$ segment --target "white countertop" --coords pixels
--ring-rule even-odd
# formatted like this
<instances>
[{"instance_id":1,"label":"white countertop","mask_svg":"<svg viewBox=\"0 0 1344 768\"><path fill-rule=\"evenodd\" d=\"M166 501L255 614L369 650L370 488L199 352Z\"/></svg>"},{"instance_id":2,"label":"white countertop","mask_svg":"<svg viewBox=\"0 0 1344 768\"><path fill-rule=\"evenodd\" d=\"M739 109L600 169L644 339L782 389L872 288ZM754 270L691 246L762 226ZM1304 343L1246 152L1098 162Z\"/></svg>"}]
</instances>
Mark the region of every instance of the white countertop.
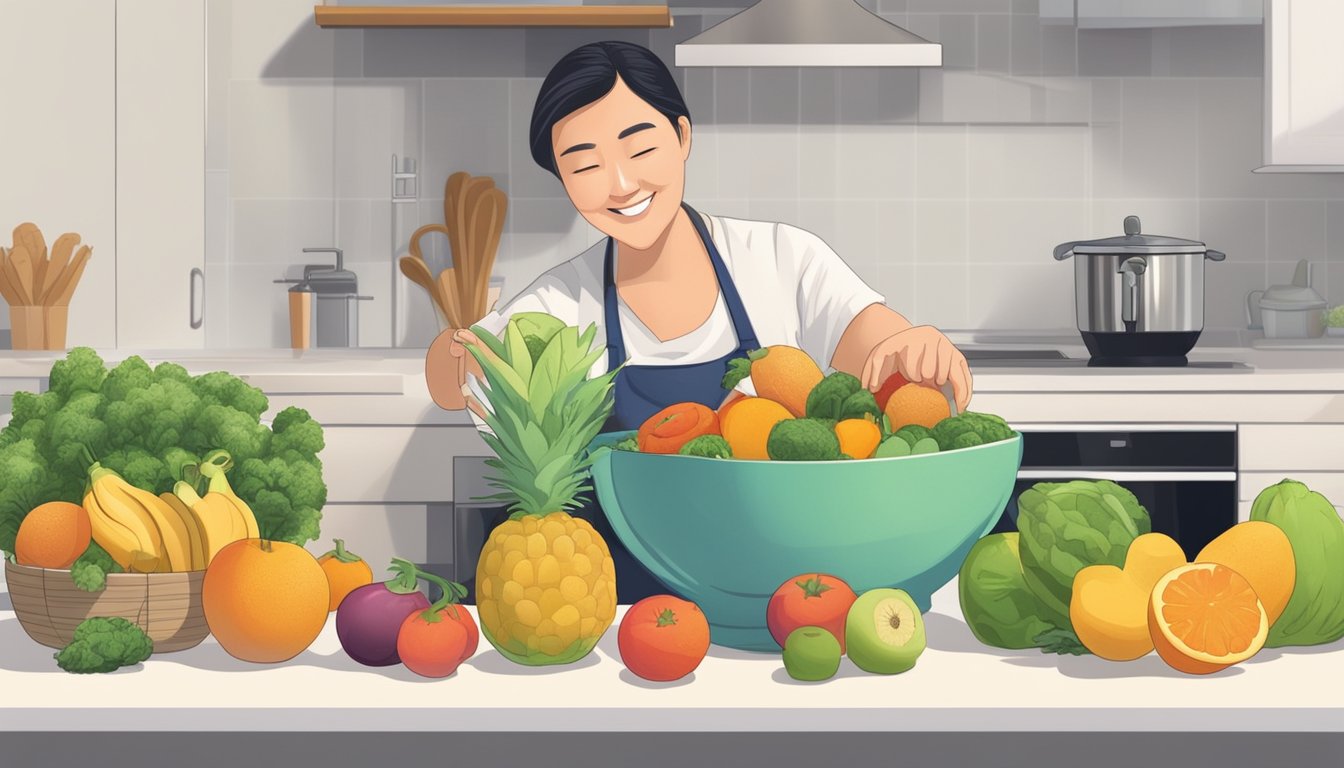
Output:
<instances>
[{"instance_id":1,"label":"white countertop","mask_svg":"<svg viewBox=\"0 0 1344 768\"><path fill-rule=\"evenodd\" d=\"M618 662L615 624L588 658L564 667L527 668L505 660L486 643L450 679L426 680L401 667L365 668L341 652L332 621L308 651L280 665L252 665L232 659L210 639L192 650L152 657L145 664L106 675L70 675L56 668L51 650L28 639L9 610L0 611L0 690L7 692L0 707L0 730L314 731L665 731L1301 731L1344 732L1344 699L1329 681L1344 678L1344 642L1318 648L1266 650L1247 663L1207 677L1188 676L1169 669L1155 654L1127 663L991 649L977 642L960 618L954 583L935 595L926 619L929 647L912 671L893 677L867 675L845 659L836 678L818 683L799 683L788 677L778 656L714 648L690 679L658 685L636 678Z\"/></svg>"}]
</instances>

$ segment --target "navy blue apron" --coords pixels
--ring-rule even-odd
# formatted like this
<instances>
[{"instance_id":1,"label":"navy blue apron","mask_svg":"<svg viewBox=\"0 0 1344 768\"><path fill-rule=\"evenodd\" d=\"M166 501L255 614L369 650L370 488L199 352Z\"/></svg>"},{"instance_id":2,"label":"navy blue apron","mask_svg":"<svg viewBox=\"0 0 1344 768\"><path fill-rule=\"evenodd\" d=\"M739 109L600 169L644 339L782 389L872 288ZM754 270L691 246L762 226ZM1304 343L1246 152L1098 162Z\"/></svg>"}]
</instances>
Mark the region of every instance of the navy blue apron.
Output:
<instances>
[{"instance_id":1,"label":"navy blue apron","mask_svg":"<svg viewBox=\"0 0 1344 768\"><path fill-rule=\"evenodd\" d=\"M657 412L675 403L696 402L717 410L729 393L721 385L730 361L758 348L759 344L736 287L702 219L690 206L683 203L682 207L688 214L708 254L731 319L738 346L734 351L713 361L675 365L626 365L614 379L614 411L604 426L604 432L635 430ZM608 544L615 564L618 604L630 604L649 596L667 592L666 588L631 556L609 525L594 498L578 515L589 521ZM614 242L608 238L604 269L604 325L607 341L608 371L625 363L627 358L620 321L614 271Z\"/></svg>"}]
</instances>

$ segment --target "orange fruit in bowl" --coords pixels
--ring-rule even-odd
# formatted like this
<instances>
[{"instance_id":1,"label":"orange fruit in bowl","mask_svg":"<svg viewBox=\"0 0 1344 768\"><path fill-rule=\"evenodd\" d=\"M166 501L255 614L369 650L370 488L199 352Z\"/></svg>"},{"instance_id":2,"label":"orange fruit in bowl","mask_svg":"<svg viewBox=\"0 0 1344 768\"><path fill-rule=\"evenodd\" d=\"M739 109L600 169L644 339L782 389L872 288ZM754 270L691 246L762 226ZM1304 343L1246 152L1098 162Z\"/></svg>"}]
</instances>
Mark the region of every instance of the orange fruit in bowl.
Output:
<instances>
[{"instance_id":1,"label":"orange fruit in bowl","mask_svg":"<svg viewBox=\"0 0 1344 768\"><path fill-rule=\"evenodd\" d=\"M1210 674L1251 658L1264 646L1269 631L1269 620L1263 605L1249 581L1231 568L1213 563L1195 563L1174 568L1156 583L1149 604L1149 632L1158 654L1174 669L1191 674Z\"/></svg>"},{"instance_id":2,"label":"orange fruit in bowl","mask_svg":"<svg viewBox=\"0 0 1344 768\"><path fill-rule=\"evenodd\" d=\"M908 383L896 390L888 400L884 411L890 420L893 432L907 425L915 424L931 429L939 422L951 415L950 405L946 396L939 389L919 383Z\"/></svg>"},{"instance_id":3,"label":"orange fruit in bowl","mask_svg":"<svg viewBox=\"0 0 1344 768\"><path fill-rule=\"evenodd\" d=\"M91 539L91 521L85 509L77 504L61 501L53 501L36 506L24 517L15 538L15 557L18 564L53 569L68 569L89 547Z\"/></svg>"},{"instance_id":4,"label":"orange fruit in bowl","mask_svg":"<svg viewBox=\"0 0 1344 768\"><path fill-rule=\"evenodd\" d=\"M1276 622L1288 604L1295 586L1296 563L1291 543L1286 534L1277 525L1263 521L1247 521L1232 527L1205 546L1195 558L1195 562L1215 563L1229 567L1246 578L1263 604L1271 627Z\"/></svg>"},{"instance_id":5,"label":"orange fruit in bowl","mask_svg":"<svg viewBox=\"0 0 1344 768\"><path fill-rule=\"evenodd\" d=\"M794 418L792 414L783 404L761 397L748 397L735 402L730 410L723 414L721 421L722 436L730 444L734 459L749 459L764 460L769 458L767 447L770 432L777 423Z\"/></svg>"}]
</instances>

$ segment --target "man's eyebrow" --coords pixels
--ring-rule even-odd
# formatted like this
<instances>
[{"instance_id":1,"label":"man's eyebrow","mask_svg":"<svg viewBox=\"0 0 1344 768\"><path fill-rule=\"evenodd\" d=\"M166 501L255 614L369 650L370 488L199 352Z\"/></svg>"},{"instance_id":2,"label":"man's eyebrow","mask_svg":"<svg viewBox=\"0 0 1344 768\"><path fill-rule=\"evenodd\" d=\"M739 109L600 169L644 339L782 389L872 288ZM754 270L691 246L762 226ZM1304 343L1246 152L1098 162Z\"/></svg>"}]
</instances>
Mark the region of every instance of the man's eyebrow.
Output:
<instances>
[{"instance_id":1,"label":"man's eyebrow","mask_svg":"<svg viewBox=\"0 0 1344 768\"><path fill-rule=\"evenodd\" d=\"M567 155L575 152L595 149L595 144L591 143L581 143L570 147L562 152L561 156Z\"/></svg>"},{"instance_id":2,"label":"man's eyebrow","mask_svg":"<svg viewBox=\"0 0 1344 768\"><path fill-rule=\"evenodd\" d=\"M628 127L618 134L618 139L623 139L642 130L651 129L655 127L652 123L645 122Z\"/></svg>"}]
</instances>

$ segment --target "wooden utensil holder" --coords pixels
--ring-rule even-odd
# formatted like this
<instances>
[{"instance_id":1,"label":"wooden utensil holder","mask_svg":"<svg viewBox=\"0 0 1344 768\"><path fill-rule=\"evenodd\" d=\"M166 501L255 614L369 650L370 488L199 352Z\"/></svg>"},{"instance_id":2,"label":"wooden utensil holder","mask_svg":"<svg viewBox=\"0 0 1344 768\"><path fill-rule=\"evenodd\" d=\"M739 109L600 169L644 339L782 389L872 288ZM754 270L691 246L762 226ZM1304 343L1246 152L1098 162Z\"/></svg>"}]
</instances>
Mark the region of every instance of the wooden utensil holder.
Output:
<instances>
[{"instance_id":1,"label":"wooden utensil holder","mask_svg":"<svg viewBox=\"0 0 1344 768\"><path fill-rule=\"evenodd\" d=\"M10 306L12 348L16 350L64 350L66 346L66 335L68 323L68 305L56 305L54 306Z\"/></svg>"}]
</instances>

